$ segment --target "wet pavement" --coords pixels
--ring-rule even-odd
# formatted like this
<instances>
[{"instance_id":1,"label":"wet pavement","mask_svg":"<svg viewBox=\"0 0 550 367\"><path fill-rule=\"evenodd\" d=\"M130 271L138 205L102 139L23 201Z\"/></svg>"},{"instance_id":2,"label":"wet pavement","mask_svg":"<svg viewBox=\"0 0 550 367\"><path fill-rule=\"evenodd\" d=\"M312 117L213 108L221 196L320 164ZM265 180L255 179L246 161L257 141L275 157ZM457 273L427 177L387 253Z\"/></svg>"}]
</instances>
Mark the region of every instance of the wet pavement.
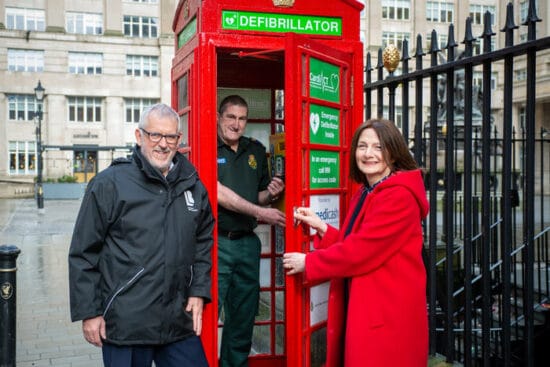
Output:
<instances>
[{"instance_id":1,"label":"wet pavement","mask_svg":"<svg viewBox=\"0 0 550 367\"><path fill-rule=\"evenodd\" d=\"M16 245L21 251L17 263L17 300L16 363L17 367L37 366L76 367L102 367L101 350L87 343L82 336L81 322L71 323L69 311L67 254L74 224L81 200L47 200L44 204L44 209L38 210L34 199L0 199L0 245Z\"/></svg>"}]
</instances>

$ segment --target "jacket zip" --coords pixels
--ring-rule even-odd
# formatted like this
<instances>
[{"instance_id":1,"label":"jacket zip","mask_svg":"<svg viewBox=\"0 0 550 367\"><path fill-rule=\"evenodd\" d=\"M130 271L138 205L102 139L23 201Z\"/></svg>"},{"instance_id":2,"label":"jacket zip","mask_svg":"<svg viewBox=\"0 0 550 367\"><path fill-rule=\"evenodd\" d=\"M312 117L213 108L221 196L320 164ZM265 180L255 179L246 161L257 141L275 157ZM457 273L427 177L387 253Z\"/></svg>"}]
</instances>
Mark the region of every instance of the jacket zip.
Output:
<instances>
[{"instance_id":1,"label":"jacket zip","mask_svg":"<svg viewBox=\"0 0 550 367\"><path fill-rule=\"evenodd\" d=\"M133 276L133 277L116 291L109 301L103 313L103 317L105 317L105 316L112 304L115 298L127 287L146 269L142 268Z\"/></svg>"}]
</instances>

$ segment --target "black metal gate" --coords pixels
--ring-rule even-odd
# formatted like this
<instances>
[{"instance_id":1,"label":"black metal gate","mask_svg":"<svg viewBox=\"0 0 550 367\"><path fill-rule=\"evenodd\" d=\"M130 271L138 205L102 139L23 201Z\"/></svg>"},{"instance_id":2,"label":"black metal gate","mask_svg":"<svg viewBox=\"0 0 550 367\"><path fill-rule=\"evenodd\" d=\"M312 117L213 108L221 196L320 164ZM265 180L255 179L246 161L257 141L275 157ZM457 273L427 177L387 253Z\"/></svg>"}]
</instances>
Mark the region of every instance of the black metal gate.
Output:
<instances>
[{"instance_id":1,"label":"black metal gate","mask_svg":"<svg viewBox=\"0 0 550 367\"><path fill-rule=\"evenodd\" d=\"M537 55L550 48L550 37L536 39L536 24L539 20L535 10L535 1L531 0L526 22L527 40L521 44L513 45L514 31L518 28L514 23L512 3L507 4L506 24L502 27L506 40L505 48L491 51L491 15L487 12L484 19L483 53L472 55L476 38L472 36L471 20L467 19L462 53L457 56L453 24L448 28L446 55L438 48L436 31L432 32L428 68L423 67L422 37L417 36L416 69L410 72L407 40L403 44L399 75L392 70L384 77L384 59L392 59L391 51L379 49L376 68L371 66L371 54L367 55L365 94L366 118L372 117L372 94L376 94L376 115L381 117L387 103L387 118L395 121L395 100L398 93L402 96L402 133L409 142L415 158L426 170L426 184L432 209L425 225L430 335L430 355L442 354L448 362L459 362L467 366L550 366L550 268L549 247L550 217L550 139L546 128L535 120ZM514 65L520 62L526 65L524 89L524 122L514 127L512 107L514 102ZM504 76L502 86L502 122L495 123L490 90L493 66L501 68ZM425 97L423 92L426 79L429 84L429 117L424 121L422 108ZM473 83L474 70L482 70L482 83L478 86ZM414 105L410 107L409 94L414 89ZM371 81L376 70L378 81ZM415 113L413 119L409 115L409 109Z\"/></svg>"}]
</instances>

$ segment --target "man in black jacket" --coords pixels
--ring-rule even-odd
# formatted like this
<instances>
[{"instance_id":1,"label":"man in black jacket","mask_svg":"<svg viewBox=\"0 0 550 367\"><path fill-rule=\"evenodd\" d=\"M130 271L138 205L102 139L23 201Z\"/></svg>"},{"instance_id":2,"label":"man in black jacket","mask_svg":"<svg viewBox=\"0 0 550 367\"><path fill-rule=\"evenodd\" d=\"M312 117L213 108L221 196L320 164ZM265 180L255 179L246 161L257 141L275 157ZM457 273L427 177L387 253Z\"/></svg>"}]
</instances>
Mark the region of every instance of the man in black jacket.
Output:
<instances>
[{"instance_id":1,"label":"man in black jacket","mask_svg":"<svg viewBox=\"0 0 550 367\"><path fill-rule=\"evenodd\" d=\"M131 159L118 159L108 168L96 175L89 184L76 221L69 254L69 270L71 317L73 321L82 320L83 335L89 343L102 348L104 365L116 367L149 367L154 360L156 367L194 366L208 366L199 337L201 332L203 305L211 300L211 250L214 221L206 190L193 167L177 149L181 136L178 114L166 104L155 104L144 111L135 134L137 143Z\"/></svg>"}]
</instances>

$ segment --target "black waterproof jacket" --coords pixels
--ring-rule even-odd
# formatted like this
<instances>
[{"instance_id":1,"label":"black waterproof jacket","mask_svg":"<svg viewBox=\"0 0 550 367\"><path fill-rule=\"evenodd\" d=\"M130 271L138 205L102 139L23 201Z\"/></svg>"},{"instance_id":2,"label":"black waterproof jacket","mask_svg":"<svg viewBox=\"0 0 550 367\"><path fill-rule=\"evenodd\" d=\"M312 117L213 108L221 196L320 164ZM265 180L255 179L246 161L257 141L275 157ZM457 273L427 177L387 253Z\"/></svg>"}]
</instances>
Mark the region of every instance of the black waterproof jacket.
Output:
<instances>
[{"instance_id":1,"label":"black waterproof jacket","mask_svg":"<svg viewBox=\"0 0 550 367\"><path fill-rule=\"evenodd\" d=\"M181 340L193 334L192 315L184 310L189 296L202 297L207 304L211 298L211 252L214 221L206 190L193 167L180 152L174 158L174 165L166 178L149 164L136 146L132 159L118 159L108 168L96 175L88 185L76 222L69 253L69 272L71 319L75 321L103 315L106 322L106 341L118 345L159 345Z\"/></svg>"}]
</instances>

